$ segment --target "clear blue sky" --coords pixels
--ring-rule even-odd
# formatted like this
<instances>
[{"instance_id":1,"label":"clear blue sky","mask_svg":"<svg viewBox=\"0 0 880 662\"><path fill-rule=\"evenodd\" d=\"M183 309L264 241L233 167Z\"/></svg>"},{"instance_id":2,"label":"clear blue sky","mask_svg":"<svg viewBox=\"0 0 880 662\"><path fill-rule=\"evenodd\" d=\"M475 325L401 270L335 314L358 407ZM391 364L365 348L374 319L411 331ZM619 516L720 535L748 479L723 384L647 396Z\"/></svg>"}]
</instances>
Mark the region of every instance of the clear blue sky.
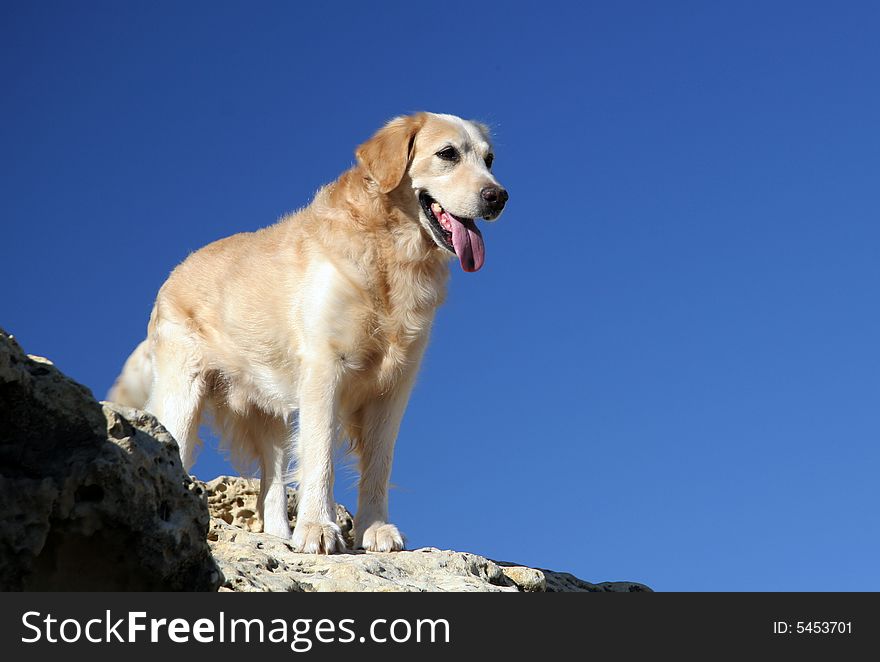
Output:
<instances>
[{"instance_id":1,"label":"clear blue sky","mask_svg":"<svg viewBox=\"0 0 880 662\"><path fill-rule=\"evenodd\" d=\"M880 590L880 300L880 8L871 2L359 3L319 3L3 2L0 12L0 219L0 324L102 397L130 351L143 336L154 295L171 269L190 252L219 237L263 226L308 202L316 189L351 165L355 146L393 115L423 109L480 118L496 129L496 173L512 194L501 221L485 228L486 267L470 275L457 268L398 441L391 514L413 546L452 548L571 572L590 580L637 580L661 590ZM202 479L232 470L210 447L194 469ZM339 500L353 507L352 474L340 475Z\"/></svg>"}]
</instances>

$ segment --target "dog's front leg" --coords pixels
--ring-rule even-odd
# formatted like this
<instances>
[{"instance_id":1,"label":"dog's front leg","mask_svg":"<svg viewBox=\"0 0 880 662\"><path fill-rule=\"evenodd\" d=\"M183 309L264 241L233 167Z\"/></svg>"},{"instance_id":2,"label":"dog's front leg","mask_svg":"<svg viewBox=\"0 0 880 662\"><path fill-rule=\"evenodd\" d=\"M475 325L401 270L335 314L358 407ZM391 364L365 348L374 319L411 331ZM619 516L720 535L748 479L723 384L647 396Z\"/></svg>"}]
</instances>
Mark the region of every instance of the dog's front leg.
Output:
<instances>
[{"instance_id":1,"label":"dog's front leg","mask_svg":"<svg viewBox=\"0 0 880 662\"><path fill-rule=\"evenodd\" d=\"M299 485L297 518L292 537L292 544L297 551L308 553L332 553L346 550L340 529L335 521L335 505L333 497L333 450L338 408L338 378L332 367L306 366L302 379L300 393L298 458L300 479Z\"/></svg>"},{"instance_id":2,"label":"dog's front leg","mask_svg":"<svg viewBox=\"0 0 880 662\"><path fill-rule=\"evenodd\" d=\"M362 437L358 446L360 475L358 495L358 507L354 522L354 540L356 548L384 552L401 550L404 546L403 538L395 525L389 523L388 502L388 486L392 464L393 451L406 400L398 397L389 402L384 399L368 407L365 413L365 424Z\"/></svg>"},{"instance_id":3,"label":"dog's front leg","mask_svg":"<svg viewBox=\"0 0 880 662\"><path fill-rule=\"evenodd\" d=\"M393 453L400 426L414 382L425 344L424 340L413 348L413 357L409 369L394 388L371 403L364 409L362 429L358 445L360 474L357 511L354 522L354 540L356 548L382 552L398 551L404 548L403 537L395 525L389 523L388 500L388 488L392 465Z\"/></svg>"}]
</instances>

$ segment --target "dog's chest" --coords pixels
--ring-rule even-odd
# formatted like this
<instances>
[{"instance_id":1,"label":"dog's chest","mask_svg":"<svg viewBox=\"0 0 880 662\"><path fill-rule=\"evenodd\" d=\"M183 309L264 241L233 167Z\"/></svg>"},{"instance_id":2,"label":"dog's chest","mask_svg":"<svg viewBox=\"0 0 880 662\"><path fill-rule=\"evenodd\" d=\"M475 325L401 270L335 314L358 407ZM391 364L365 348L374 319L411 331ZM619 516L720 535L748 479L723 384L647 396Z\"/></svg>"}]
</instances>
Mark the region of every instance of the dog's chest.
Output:
<instances>
[{"instance_id":1,"label":"dog's chest","mask_svg":"<svg viewBox=\"0 0 880 662\"><path fill-rule=\"evenodd\" d=\"M392 388L400 377L417 368L437 310L445 297L448 270L442 265L429 265L418 269L399 270L392 273L390 277L378 283L374 291L375 313L369 329L369 338L365 346L370 347L368 365L375 386L382 393Z\"/></svg>"}]
</instances>

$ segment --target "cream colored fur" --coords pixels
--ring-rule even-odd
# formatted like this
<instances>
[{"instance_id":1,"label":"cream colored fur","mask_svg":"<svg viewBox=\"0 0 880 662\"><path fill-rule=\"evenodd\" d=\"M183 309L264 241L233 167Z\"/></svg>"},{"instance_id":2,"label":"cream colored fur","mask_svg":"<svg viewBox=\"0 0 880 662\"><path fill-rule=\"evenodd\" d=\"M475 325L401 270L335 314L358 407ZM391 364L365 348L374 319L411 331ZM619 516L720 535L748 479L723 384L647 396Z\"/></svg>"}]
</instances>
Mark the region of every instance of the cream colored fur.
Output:
<instances>
[{"instance_id":1,"label":"cream colored fur","mask_svg":"<svg viewBox=\"0 0 880 662\"><path fill-rule=\"evenodd\" d=\"M435 312L444 299L452 254L435 241L416 194L425 189L452 214L469 217L486 216L479 191L498 184L484 162L491 149L485 126L451 116L422 113L393 120L357 150L358 164L318 192L309 206L260 231L235 235L206 246L179 265L159 291L145 341L132 353L108 398L152 411L178 441L184 466L192 465L199 425L207 415L234 456L258 461L262 477L261 509L266 533L291 537L286 510L285 483L290 460L295 460L301 500L292 542L298 551L331 553L345 548L335 520L333 450L338 441L346 438L359 459L360 480L354 542L368 550L389 551L403 548L403 538L388 516L388 485L396 436L429 336ZM453 168L435 153L451 143L462 157Z\"/></svg>"}]
</instances>

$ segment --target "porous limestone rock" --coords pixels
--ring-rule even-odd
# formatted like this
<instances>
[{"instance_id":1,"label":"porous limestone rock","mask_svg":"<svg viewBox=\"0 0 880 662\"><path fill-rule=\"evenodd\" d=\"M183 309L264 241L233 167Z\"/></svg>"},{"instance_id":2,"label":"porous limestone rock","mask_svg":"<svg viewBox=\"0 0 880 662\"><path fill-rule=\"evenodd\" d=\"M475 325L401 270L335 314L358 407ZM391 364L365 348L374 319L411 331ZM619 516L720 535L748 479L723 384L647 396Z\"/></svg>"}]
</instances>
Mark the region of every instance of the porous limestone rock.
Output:
<instances>
[{"instance_id":1,"label":"porous limestone rock","mask_svg":"<svg viewBox=\"0 0 880 662\"><path fill-rule=\"evenodd\" d=\"M0 590L215 590L222 580L207 546L208 512L202 490L183 472L176 443L153 417L140 411L96 401L88 389L65 376L47 359L27 356L12 336L0 330L0 503L4 504L0 525Z\"/></svg>"},{"instance_id":2,"label":"porous limestone rock","mask_svg":"<svg viewBox=\"0 0 880 662\"><path fill-rule=\"evenodd\" d=\"M251 532L263 532L263 524L259 514L258 502L260 483L259 479L224 476L220 476L206 483L199 482L207 497L208 506L212 517L221 519L228 524L237 526ZM342 532L344 540L350 548L353 544L352 532L353 524L352 516L343 505L337 504L337 522ZM287 501L288 517L293 527L296 522L297 500L296 490L288 488L287 493Z\"/></svg>"},{"instance_id":3,"label":"porous limestone rock","mask_svg":"<svg viewBox=\"0 0 880 662\"><path fill-rule=\"evenodd\" d=\"M500 567L487 559L472 554L431 549L385 553L362 552L326 555L295 554L289 542L273 536L249 532L214 518L209 538L214 555L225 577L224 588L235 591L347 592L352 591L392 592L461 591L518 591L517 585L507 578Z\"/></svg>"},{"instance_id":4,"label":"porous limestone rock","mask_svg":"<svg viewBox=\"0 0 880 662\"><path fill-rule=\"evenodd\" d=\"M626 582L588 583L569 574L492 561L476 554L430 548L390 553L356 551L331 555L308 555L294 552L289 541L261 533L262 524L256 514L259 480L222 476L207 483L200 483L206 493L212 518L208 539L215 558L225 577L221 590L250 592L271 591L311 592L316 591L434 592L441 591L469 592L616 591L651 591L644 585ZM337 505L337 520L350 547L352 516L343 506ZM288 488L288 509L291 525L295 524L296 492Z\"/></svg>"}]
</instances>

